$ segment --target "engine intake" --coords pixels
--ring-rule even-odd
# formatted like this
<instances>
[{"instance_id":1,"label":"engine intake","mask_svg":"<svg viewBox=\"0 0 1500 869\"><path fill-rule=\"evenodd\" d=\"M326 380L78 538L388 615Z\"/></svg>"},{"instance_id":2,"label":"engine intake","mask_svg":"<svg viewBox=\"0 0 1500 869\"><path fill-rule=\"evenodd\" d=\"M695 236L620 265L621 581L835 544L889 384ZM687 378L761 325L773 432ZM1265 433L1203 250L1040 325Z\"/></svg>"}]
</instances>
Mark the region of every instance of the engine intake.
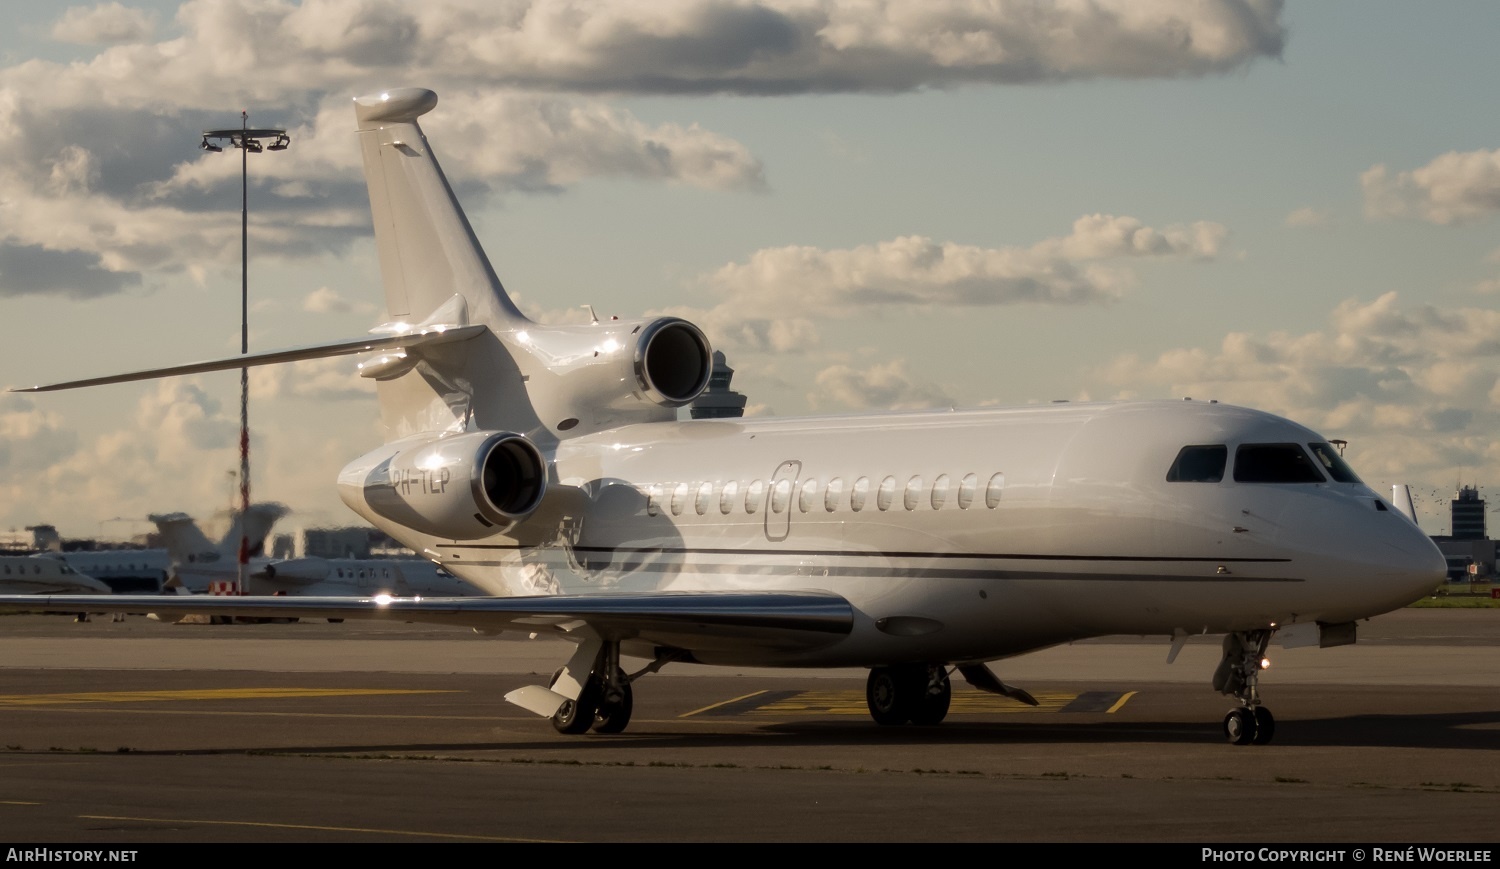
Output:
<instances>
[{"instance_id":1,"label":"engine intake","mask_svg":"<svg viewBox=\"0 0 1500 869\"><path fill-rule=\"evenodd\" d=\"M574 436L628 423L675 420L676 409L690 403L709 386L714 356L709 342L698 326L674 316L650 319L541 326L502 335L526 377L528 394L539 418L555 432Z\"/></svg>"},{"instance_id":2,"label":"engine intake","mask_svg":"<svg viewBox=\"0 0 1500 869\"><path fill-rule=\"evenodd\" d=\"M680 407L694 400L708 385L712 369L712 352L706 338L698 327L689 322L675 318L660 318L644 326L636 343L635 368L637 382L648 400L665 407Z\"/></svg>"},{"instance_id":3,"label":"engine intake","mask_svg":"<svg viewBox=\"0 0 1500 869\"><path fill-rule=\"evenodd\" d=\"M348 466L340 477L340 492L347 505L363 515L372 514L435 536L457 540L479 539L504 531L526 519L539 505L546 490L547 464L539 451L526 437L512 432L481 432L429 436L393 442Z\"/></svg>"}]
</instances>

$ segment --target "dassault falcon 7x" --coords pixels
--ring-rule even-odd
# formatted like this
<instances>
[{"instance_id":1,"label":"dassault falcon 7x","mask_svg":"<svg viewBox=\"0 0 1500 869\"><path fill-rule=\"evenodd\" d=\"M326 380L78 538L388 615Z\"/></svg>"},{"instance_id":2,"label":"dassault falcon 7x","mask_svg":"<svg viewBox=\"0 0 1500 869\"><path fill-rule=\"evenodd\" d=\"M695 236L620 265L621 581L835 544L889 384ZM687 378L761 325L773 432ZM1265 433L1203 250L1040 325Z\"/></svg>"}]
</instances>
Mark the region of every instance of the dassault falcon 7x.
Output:
<instances>
[{"instance_id":1,"label":"dassault falcon 7x","mask_svg":"<svg viewBox=\"0 0 1500 869\"><path fill-rule=\"evenodd\" d=\"M862 416L679 421L678 415L710 382L711 344L702 329L675 316L547 326L525 318L502 288L417 122L438 103L434 92L412 87L356 98L354 104L389 319L365 338L32 388L41 391L355 353L367 354L359 371L375 381L388 442L348 464L337 478L342 500L369 522L493 596L460 599L176 598L185 611L223 615L382 618L563 635L577 649L551 680L506 695L565 733L620 732L632 716L634 682L672 662L750 666L867 668L868 711L880 725L937 724L948 713L954 673L977 688L1029 701L1030 695L997 679L988 662L1083 638L1119 634L1171 637L1170 658L1194 634L1225 634L1224 655L1211 683L1238 701L1223 723L1234 744L1269 742L1275 725L1256 688L1267 644L1337 646L1355 641L1357 622L1417 600L1443 579L1445 560L1412 520L1362 483L1324 436L1269 413L1202 401L1142 401ZM129 598L89 600L89 610L140 609ZM80 608L76 598L56 603L61 612Z\"/></svg>"}]
</instances>

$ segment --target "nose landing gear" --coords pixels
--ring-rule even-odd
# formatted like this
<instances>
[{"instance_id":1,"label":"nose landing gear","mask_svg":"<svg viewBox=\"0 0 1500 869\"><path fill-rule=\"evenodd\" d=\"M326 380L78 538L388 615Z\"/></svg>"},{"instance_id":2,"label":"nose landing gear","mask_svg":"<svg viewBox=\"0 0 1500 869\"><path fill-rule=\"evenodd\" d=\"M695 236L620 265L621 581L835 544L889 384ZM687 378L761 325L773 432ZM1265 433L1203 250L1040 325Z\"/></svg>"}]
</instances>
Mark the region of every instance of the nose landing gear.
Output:
<instances>
[{"instance_id":1,"label":"nose landing gear","mask_svg":"<svg viewBox=\"0 0 1500 869\"><path fill-rule=\"evenodd\" d=\"M1223 724L1224 735L1231 744L1238 745L1253 744L1262 745L1270 743L1275 731L1275 721L1269 709L1261 705L1257 685L1258 675L1265 665L1265 652L1273 632L1265 629L1230 633L1224 639L1222 660L1214 675L1213 684L1215 689L1223 694L1235 696L1242 704L1226 714Z\"/></svg>"}]
</instances>

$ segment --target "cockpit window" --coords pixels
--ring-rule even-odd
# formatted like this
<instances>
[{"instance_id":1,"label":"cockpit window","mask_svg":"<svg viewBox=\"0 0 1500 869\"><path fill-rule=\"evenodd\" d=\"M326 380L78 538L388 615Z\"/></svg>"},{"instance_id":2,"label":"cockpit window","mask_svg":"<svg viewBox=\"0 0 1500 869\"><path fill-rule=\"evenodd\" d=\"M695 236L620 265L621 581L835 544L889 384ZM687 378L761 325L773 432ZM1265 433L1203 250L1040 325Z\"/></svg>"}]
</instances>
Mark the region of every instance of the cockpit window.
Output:
<instances>
[{"instance_id":1,"label":"cockpit window","mask_svg":"<svg viewBox=\"0 0 1500 869\"><path fill-rule=\"evenodd\" d=\"M1324 468L1325 472L1337 482L1346 483L1358 483L1362 482L1342 458L1333 446L1328 443L1310 443L1308 446L1314 456Z\"/></svg>"},{"instance_id":2,"label":"cockpit window","mask_svg":"<svg viewBox=\"0 0 1500 869\"><path fill-rule=\"evenodd\" d=\"M1237 448L1233 477L1236 482L1261 483L1320 483L1326 480L1299 444L1245 444Z\"/></svg>"},{"instance_id":3,"label":"cockpit window","mask_svg":"<svg viewBox=\"0 0 1500 869\"><path fill-rule=\"evenodd\" d=\"M1197 445L1182 448L1167 475L1167 482L1221 482L1227 461L1227 447L1223 445Z\"/></svg>"}]
</instances>

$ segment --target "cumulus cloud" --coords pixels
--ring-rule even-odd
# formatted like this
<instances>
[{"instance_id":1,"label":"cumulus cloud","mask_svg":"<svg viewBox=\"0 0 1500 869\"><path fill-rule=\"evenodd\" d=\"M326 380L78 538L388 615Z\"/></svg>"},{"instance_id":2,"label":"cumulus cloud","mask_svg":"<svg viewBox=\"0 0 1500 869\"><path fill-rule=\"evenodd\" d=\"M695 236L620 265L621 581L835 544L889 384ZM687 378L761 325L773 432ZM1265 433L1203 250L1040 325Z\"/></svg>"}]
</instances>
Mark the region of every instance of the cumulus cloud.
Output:
<instances>
[{"instance_id":1,"label":"cumulus cloud","mask_svg":"<svg viewBox=\"0 0 1500 869\"><path fill-rule=\"evenodd\" d=\"M1330 436L1348 439L1359 470L1373 480L1404 482L1409 478L1440 476L1500 459L1500 338L1500 312L1478 308L1443 310L1426 304L1404 309L1393 292L1371 301L1346 300L1332 311L1325 329L1306 333L1228 334L1217 347L1176 348L1146 359L1133 354L1118 357L1098 373L1122 393L1184 395L1258 407L1290 417Z\"/></svg>"},{"instance_id":2,"label":"cumulus cloud","mask_svg":"<svg viewBox=\"0 0 1500 869\"><path fill-rule=\"evenodd\" d=\"M386 0L192 0L178 7L170 40L155 37L152 15L116 2L71 8L54 24L54 37L104 47L68 65L32 59L0 70L0 246L73 256L74 285L58 289L81 297L119 290L149 274L232 266L236 255L237 160L194 149L201 129L234 124L230 107L251 107L252 121L291 129L292 149L255 158L250 180L256 207L251 240L262 258L306 257L340 252L370 232L348 101L375 82L420 81L441 89L445 106L429 120L438 152L461 195L563 190L590 177L625 177L733 191L766 190L764 167L741 143L690 123L646 123L600 97L617 94L887 92L966 84L1212 74L1279 54L1284 37L1278 0L1101 0L1048 7L1006 2L979 7L957 0L687 0L650 4L620 4L591 0L526 0L498 5L471 0L442 0L412 6ZM1060 273L1033 287L1020 277L1011 293L1086 296L1098 290L1091 275ZM1138 236L1129 243L1148 247L1174 241ZM961 260L973 254L952 247L942 255ZM277 106L275 118L255 107Z\"/></svg>"},{"instance_id":3,"label":"cumulus cloud","mask_svg":"<svg viewBox=\"0 0 1500 869\"><path fill-rule=\"evenodd\" d=\"M89 7L85 6L68 8L53 26L50 34L56 41L85 45L112 45L144 42L152 36L155 28L155 16L143 10L125 6L117 1Z\"/></svg>"},{"instance_id":4,"label":"cumulus cloud","mask_svg":"<svg viewBox=\"0 0 1500 869\"><path fill-rule=\"evenodd\" d=\"M1315 227L1328 226L1332 221L1332 213L1328 210L1309 206L1294 210L1288 214L1284 220L1284 225L1293 228Z\"/></svg>"},{"instance_id":5,"label":"cumulus cloud","mask_svg":"<svg viewBox=\"0 0 1500 869\"><path fill-rule=\"evenodd\" d=\"M779 93L899 91L973 83L1031 83L1101 78L1185 77L1228 72L1261 58L1279 57L1285 41L1280 0L1098 0L1041 6L1027 1L977 5L963 0L685 0L624 5L598 0L536 0L499 4L468 0L433 0L415 7L386 0L307 0L300 4L229 0L196 0L181 5L175 23L182 37L163 42L117 45L87 63L12 71L11 78L38 81L50 77L63 93L94 86L108 103L140 105L162 101L161 85L175 90L171 98L203 108L230 92L264 102L304 91L309 80L337 89L401 74L422 79L574 92L655 93ZM139 14L113 4L70 12L59 25L60 32L119 41L141 38Z\"/></svg>"},{"instance_id":6,"label":"cumulus cloud","mask_svg":"<svg viewBox=\"0 0 1500 869\"><path fill-rule=\"evenodd\" d=\"M1366 215L1371 218L1398 217L1416 218L1443 225L1463 223L1490 216L1500 209L1500 150L1481 151L1450 152L1415 170L1392 173L1384 164L1373 166L1361 175Z\"/></svg>"},{"instance_id":7,"label":"cumulus cloud","mask_svg":"<svg viewBox=\"0 0 1500 869\"><path fill-rule=\"evenodd\" d=\"M0 472L0 479L14 480L34 469L48 466L66 458L77 449L76 433L64 429L60 417L56 414L39 409L31 400L18 396L0 396ZM17 490L13 502L25 503L24 492ZM0 482L0 491L11 486Z\"/></svg>"},{"instance_id":8,"label":"cumulus cloud","mask_svg":"<svg viewBox=\"0 0 1500 869\"><path fill-rule=\"evenodd\" d=\"M338 292L327 286L323 286L313 291L303 300L302 310L312 313L331 313L370 312L374 311L374 305L368 302L358 301L352 301L341 296Z\"/></svg>"},{"instance_id":9,"label":"cumulus cloud","mask_svg":"<svg viewBox=\"0 0 1500 869\"><path fill-rule=\"evenodd\" d=\"M936 384L914 381L907 371L904 359L894 359L886 362L857 367L841 364L822 369L813 379L818 391L808 395L808 401L815 408L831 405L854 409L917 409L941 406L951 406L956 403L946 391Z\"/></svg>"},{"instance_id":10,"label":"cumulus cloud","mask_svg":"<svg viewBox=\"0 0 1500 869\"><path fill-rule=\"evenodd\" d=\"M847 249L829 250L804 246L762 249L744 261L725 265L704 280L726 300L712 312L694 315L730 327L740 324L751 344L783 349L811 334L810 317L848 314L851 310L912 306L976 306L1032 302L1054 304L1094 304L1112 301L1134 278L1129 272L1105 262L1143 257L1171 257L1205 260L1217 257L1229 232L1223 225L1206 221L1154 230L1135 218L1096 214L1078 218L1070 235L1043 240L1029 247L985 248L910 236ZM759 323L785 323L779 348L770 327Z\"/></svg>"}]
</instances>

